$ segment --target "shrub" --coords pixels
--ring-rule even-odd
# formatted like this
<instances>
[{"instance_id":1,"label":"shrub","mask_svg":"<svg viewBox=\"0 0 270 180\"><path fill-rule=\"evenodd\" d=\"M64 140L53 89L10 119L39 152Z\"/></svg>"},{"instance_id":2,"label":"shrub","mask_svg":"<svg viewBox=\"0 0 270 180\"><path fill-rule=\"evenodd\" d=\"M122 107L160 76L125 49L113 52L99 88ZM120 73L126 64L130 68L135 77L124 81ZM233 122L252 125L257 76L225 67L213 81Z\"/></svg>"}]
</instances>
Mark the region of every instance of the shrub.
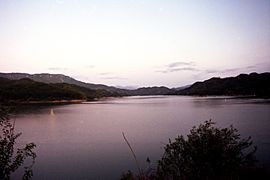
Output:
<instances>
[{"instance_id":1,"label":"shrub","mask_svg":"<svg viewBox=\"0 0 270 180\"><path fill-rule=\"evenodd\" d=\"M186 139L182 136L177 137L173 143L170 139L168 144L166 145L164 154L160 162L159 160L156 174L159 179L232 179L238 179L240 171L244 168L253 167L255 162L254 154L256 150L256 147L251 148L252 144L251 138L244 139L240 139L240 135L237 130L231 126L228 128L220 128L212 127L215 123L210 120L205 122L205 123L191 129Z\"/></svg>"},{"instance_id":2,"label":"shrub","mask_svg":"<svg viewBox=\"0 0 270 180\"><path fill-rule=\"evenodd\" d=\"M171 179L176 180L178 179L183 180L215 180L252 179L257 178L261 179L266 175L268 175L265 169L255 167L255 157L256 147L252 146L252 142L250 137L246 139L241 139L237 130L232 126L225 128L220 128L214 127L215 123L210 120L200 124L197 128L196 126L191 129L186 139L182 135L177 137L174 141L170 140L168 144L164 147L165 151L162 158L158 162L156 170L150 174L134 175L130 171L127 173L122 175L122 179L131 180L135 179L144 180L150 179L171 180Z\"/></svg>"},{"instance_id":3,"label":"shrub","mask_svg":"<svg viewBox=\"0 0 270 180\"><path fill-rule=\"evenodd\" d=\"M12 124L9 119L6 109L2 107L0 107L0 126L1 130L0 135L0 179L3 180L9 180L11 175L11 173L15 172L20 166L24 164L24 161L28 158L32 159L31 163L29 166L25 166L24 168L25 170L22 179L25 180L31 179L33 175L32 167L33 167L35 161L36 155L33 151L36 145L33 143L26 144L24 148L18 149L17 150L15 154L15 151L14 146L18 137L22 134L20 133L15 133L14 128L14 123Z\"/></svg>"}]
</instances>

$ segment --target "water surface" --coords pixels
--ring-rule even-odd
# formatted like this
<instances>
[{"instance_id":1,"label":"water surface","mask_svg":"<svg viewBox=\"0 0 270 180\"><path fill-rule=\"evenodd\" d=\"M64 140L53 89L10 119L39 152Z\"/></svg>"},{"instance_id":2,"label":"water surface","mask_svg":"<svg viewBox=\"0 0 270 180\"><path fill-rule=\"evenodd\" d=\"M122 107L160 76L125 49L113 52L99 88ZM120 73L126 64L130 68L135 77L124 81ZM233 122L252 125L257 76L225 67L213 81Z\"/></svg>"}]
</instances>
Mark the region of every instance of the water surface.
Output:
<instances>
[{"instance_id":1,"label":"water surface","mask_svg":"<svg viewBox=\"0 0 270 180\"><path fill-rule=\"evenodd\" d=\"M210 119L217 122L217 126L226 127L232 124L238 129L240 134L244 137L252 136L253 141L258 147L257 156L261 163L270 168L270 105L269 101L260 99L245 99L225 97L196 97L174 96L147 96L143 97L135 97L115 98L89 103L30 108L12 117L16 120L16 130L23 133L19 140L19 144L23 144L34 141L37 145L36 151L38 156L34 168L34 179L48 179L52 180L57 179L119 179L121 173L130 169L136 172L136 166L131 154L122 136L123 131L133 147L140 162L142 168L146 167L145 161L148 156L152 161L154 166L156 160L161 157L163 150L164 144L168 143L169 138L173 139L180 134L186 135L193 126ZM13 179L18 177L20 173L16 173Z\"/></svg>"}]
</instances>

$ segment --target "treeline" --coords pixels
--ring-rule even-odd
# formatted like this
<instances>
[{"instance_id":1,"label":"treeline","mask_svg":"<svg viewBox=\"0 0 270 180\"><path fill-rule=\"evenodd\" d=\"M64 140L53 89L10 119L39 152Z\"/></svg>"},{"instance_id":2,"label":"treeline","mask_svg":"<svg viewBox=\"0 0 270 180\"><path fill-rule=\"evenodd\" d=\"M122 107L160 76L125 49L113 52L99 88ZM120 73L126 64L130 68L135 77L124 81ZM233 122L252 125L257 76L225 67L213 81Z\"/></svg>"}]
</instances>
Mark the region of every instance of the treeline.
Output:
<instances>
[{"instance_id":1,"label":"treeline","mask_svg":"<svg viewBox=\"0 0 270 180\"><path fill-rule=\"evenodd\" d=\"M69 100L93 100L97 98L112 96L119 96L119 94L107 91L108 90L94 90L74 85L64 83L48 84L34 81L30 79L26 78L21 79L17 80L11 80L4 78L0 78L0 103L18 102L41 101Z\"/></svg>"},{"instance_id":2,"label":"treeline","mask_svg":"<svg viewBox=\"0 0 270 180\"><path fill-rule=\"evenodd\" d=\"M258 97L264 97L269 98L270 96L270 73L264 73L260 74L256 73L253 73L249 74L241 74L235 77L221 78L212 78L208 80L201 82L197 82L192 85L188 88L178 91L174 94L181 95L198 95L202 96L213 95L231 95L229 96L238 95L250 95Z\"/></svg>"},{"instance_id":3,"label":"treeline","mask_svg":"<svg viewBox=\"0 0 270 180\"><path fill-rule=\"evenodd\" d=\"M161 87L145 87L132 90L122 89L106 85L85 83L74 79L64 75L54 74L37 74L33 75L21 73L0 73L0 102L7 101L20 101L61 100L92 100L97 98L106 97L145 95L189 95L208 96L212 95L245 96L251 96L269 98L270 96L270 73L264 73L260 74L256 73L246 74L241 74L235 77L221 78L215 77L202 82L197 82L184 89L173 88L171 89L163 86Z\"/></svg>"}]
</instances>

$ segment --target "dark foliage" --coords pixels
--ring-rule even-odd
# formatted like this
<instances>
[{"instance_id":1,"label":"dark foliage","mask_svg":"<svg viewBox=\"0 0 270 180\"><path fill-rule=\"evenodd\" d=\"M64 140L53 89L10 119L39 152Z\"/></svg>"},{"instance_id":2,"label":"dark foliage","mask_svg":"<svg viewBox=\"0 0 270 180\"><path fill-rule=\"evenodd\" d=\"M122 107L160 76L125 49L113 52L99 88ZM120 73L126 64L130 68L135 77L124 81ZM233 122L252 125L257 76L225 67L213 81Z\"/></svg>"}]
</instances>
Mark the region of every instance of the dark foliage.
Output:
<instances>
[{"instance_id":1,"label":"dark foliage","mask_svg":"<svg viewBox=\"0 0 270 180\"><path fill-rule=\"evenodd\" d=\"M252 146L252 142L250 137L246 139L241 139L236 129L231 126L228 128L220 128L214 127L214 123L210 120L205 122L205 123L191 129L186 140L183 136L179 136L173 141L169 140L169 143L164 147L165 152L161 160L158 161L157 169L150 174L145 173L142 175L133 175L130 171L127 173L122 175L122 179L131 180L136 179L143 180L141 179L179 180L227 180L252 179L256 178L265 179L270 176L265 169L257 167L255 157L256 147Z\"/></svg>"},{"instance_id":2,"label":"dark foliage","mask_svg":"<svg viewBox=\"0 0 270 180\"><path fill-rule=\"evenodd\" d=\"M186 139L182 136L177 137L174 142L170 141L166 146L164 155L158 163L157 172L157 177L163 179L238 179L241 169L246 168L254 167L255 160L254 155L256 148L250 149L252 142L250 137L247 139L240 139L240 135L238 134L236 129L232 127L220 129L212 126L215 124L211 121L207 121L203 124L199 125L199 127L193 127Z\"/></svg>"},{"instance_id":3,"label":"dark foliage","mask_svg":"<svg viewBox=\"0 0 270 180\"><path fill-rule=\"evenodd\" d=\"M64 100L92 100L96 98L106 97L111 96L115 96L119 95L105 90L93 90L86 88L74 85L64 83L52 84L48 84L34 81L26 78L18 80L11 80L4 78L0 78L0 102L4 102L33 101L41 101Z\"/></svg>"},{"instance_id":4,"label":"dark foliage","mask_svg":"<svg viewBox=\"0 0 270 180\"><path fill-rule=\"evenodd\" d=\"M130 90L130 94L133 95L143 95L141 96L146 95L165 95L172 94L176 92L174 89L170 89L166 87L162 86L160 87L147 87L139 88L135 90Z\"/></svg>"},{"instance_id":5,"label":"dark foliage","mask_svg":"<svg viewBox=\"0 0 270 180\"><path fill-rule=\"evenodd\" d=\"M221 78L212 78L203 82L197 82L192 85L185 88L178 88L156 87L146 87L140 88L133 90L122 89L111 86L107 86L102 84L94 84L82 82L67 76L60 74L50 74L46 73L38 74L14 73L0 73L0 77L5 78L12 80L18 80L28 78L34 81L43 83L52 84L67 84L92 90L97 90L96 92L98 96L106 97L111 96L119 96L142 95L198 95L202 96L211 95L249 95L269 98L270 96L269 91L270 93L270 73L261 73L263 74L252 73L248 75L246 74L241 74L237 77ZM93 95L89 94L83 96L91 99Z\"/></svg>"},{"instance_id":6,"label":"dark foliage","mask_svg":"<svg viewBox=\"0 0 270 180\"><path fill-rule=\"evenodd\" d=\"M3 78L0 78L0 99L2 102L14 100L15 101L21 100L22 101L30 101L47 100L76 99L80 99L84 98L82 94L75 91L70 90L66 90L60 87L43 83L36 82L29 79L12 80L8 80Z\"/></svg>"},{"instance_id":7,"label":"dark foliage","mask_svg":"<svg viewBox=\"0 0 270 180\"><path fill-rule=\"evenodd\" d=\"M19 167L23 165L25 160L27 159L31 159L32 160L30 164L28 166L24 166L25 171L24 172L22 179L25 180L30 180L33 175L33 173L32 168L35 162L36 155L34 151L33 150L37 146L33 143L26 144L24 148L20 148L15 151L14 145L15 145L17 138L22 134L20 133L15 133L14 128L14 123L12 124L9 119L6 108L0 107L0 125L1 129L0 136L0 179L3 180L9 180L12 173L16 171Z\"/></svg>"},{"instance_id":8,"label":"dark foliage","mask_svg":"<svg viewBox=\"0 0 270 180\"><path fill-rule=\"evenodd\" d=\"M129 169L126 173L123 173L120 179L123 180L134 180L135 178L133 174Z\"/></svg>"},{"instance_id":9,"label":"dark foliage","mask_svg":"<svg viewBox=\"0 0 270 180\"><path fill-rule=\"evenodd\" d=\"M149 87L139 88L135 90L130 90L118 88L112 86L108 86L101 84L95 84L82 82L72 78L71 77L60 74L49 74L47 73L37 74L17 73L0 73L0 77L6 78L12 80L17 80L25 78L28 78L34 81L39 82L50 84L54 83L55 84L65 84L74 85L77 87L81 87L86 89L95 90L96 90L96 96L94 92L94 97L99 96L104 97L113 96L117 96L144 95L162 95L171 94L177 92L173 89L170 89L166 87ZM87 97L92 98L93 94L88 95L87 93Z\"/></svg>"},{"instance_id":10,"label":"dark foliage","mask_svg":"<svg viewBox=\"0 0 270 180\"><path fill-rule=\"evenodd\" d=\"M109 97L115 97L120 96L119 94L114 92L108 91L104 89L91 89L83 87L77 86L77 85L62 83L59 83L55 84L49 84L58 87L65 90L66 91L71 91L79 93L82 95L83 99L90 100L88 101L93 100L98 98Z\"/></svg>"},{"instance_id":11,"label":"dark foliage","mask_svg":"<svg viewBox=\"0 0 270 180\"><path fill-rule=\"evenodd\" d=\"M191 87L179 91L175 94L182 95L236 95L249 95L261 97L270 97L270 73L264 73L260 74L254 73L250 73L252 74L240 74L239 76L235 77L223 78L225 79L219 78L212 78L203 82L197 82L190 86Z\"/></svg>"},{"instance_id":12,"label":"dark foliage","mask_svg":"<svg viewBox=\"0 0 270 180\"><path fill-rule=\"evenodd\" d=\"M28 78L34 81L43 83L50 84L62 83L74 85L81 87L82 87L93 90L102 90L102 92L107 92L115 94L128 95L129 93L129 91L124 89L120 89L112 86L108 86L101 84L95 84L82 82L65 75L61 74L53 74L45 73L37 74L17 73L0 73L0 77L6 78L12 80L17 80L25 78Z\"/></svg>"}]
</instances>

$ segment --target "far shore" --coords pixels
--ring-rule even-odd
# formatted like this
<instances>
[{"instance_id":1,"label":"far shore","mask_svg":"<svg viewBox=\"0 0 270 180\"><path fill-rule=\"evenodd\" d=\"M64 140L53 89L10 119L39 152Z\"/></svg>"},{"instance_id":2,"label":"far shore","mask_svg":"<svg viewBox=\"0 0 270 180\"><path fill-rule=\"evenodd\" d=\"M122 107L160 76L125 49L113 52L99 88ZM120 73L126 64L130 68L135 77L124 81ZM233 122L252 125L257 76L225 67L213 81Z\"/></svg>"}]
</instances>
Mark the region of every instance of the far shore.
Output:
<instances>
[{"instance_id":1,"label":"far shore","mask_svg":"<svg viewBox=\"0 0 270 180\"><path fill-rule=\"evenodd\" d=\"M72 100L47 100L31 101L33 100L29 101L11 101L6 104L14 104L23 105L30 104L28 105L33 104L64 104L75 103L79 103L86 102L86 100L83 100L76 99Z\"/></svg>"},{"instance_id":2,"label":"far shore","mask_svg":"<svg viewBox=\"0 0 270 180\"><path fill-rule=\"evenodd\" d=\"M43 101L23 101L18 103L21 104L51 104L66 103L79 103L86 102L86 100L45 100Z\"/></svg>"},{"instance_id":3,"label":"far shore","mask_svg":"<svg viewBox=\"0 0 270 180\"><path fill-rule=\"evenodd\" d=\"M52 105L69 104L73 104L89 102L112 99L117 98L115 97L100 97L102 98L97 98L90 100L70 99L72 100L34 100L24 101L16 100L5 102L0 103L0 104L9 106L10 105ZM151 97L160 96L179 96L196 97L215 98L235 99L269 99L269 97L260 97L252 95L241 95L235 96L217 95L175 95L143 95L139 96L134 96L136 97L153 96ZM125 97L133 97L131 96L122 96Z\"/></svg>"}]
</instances>

